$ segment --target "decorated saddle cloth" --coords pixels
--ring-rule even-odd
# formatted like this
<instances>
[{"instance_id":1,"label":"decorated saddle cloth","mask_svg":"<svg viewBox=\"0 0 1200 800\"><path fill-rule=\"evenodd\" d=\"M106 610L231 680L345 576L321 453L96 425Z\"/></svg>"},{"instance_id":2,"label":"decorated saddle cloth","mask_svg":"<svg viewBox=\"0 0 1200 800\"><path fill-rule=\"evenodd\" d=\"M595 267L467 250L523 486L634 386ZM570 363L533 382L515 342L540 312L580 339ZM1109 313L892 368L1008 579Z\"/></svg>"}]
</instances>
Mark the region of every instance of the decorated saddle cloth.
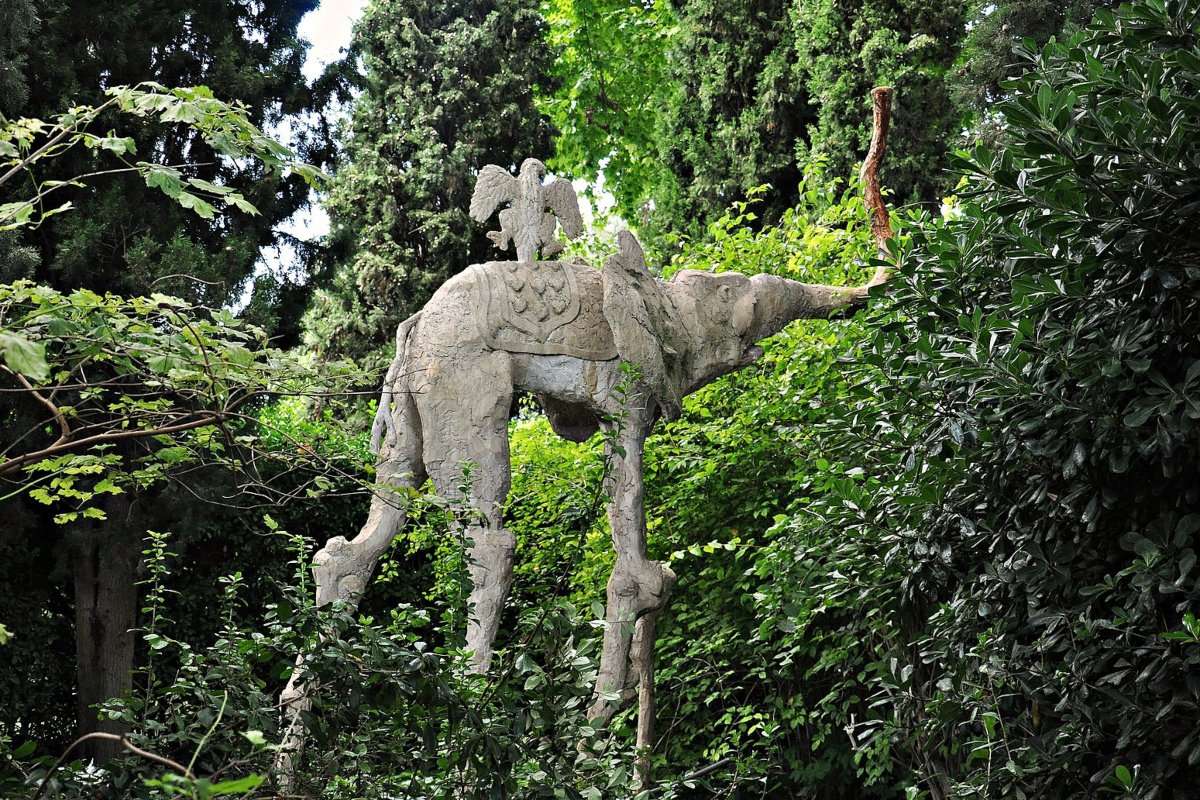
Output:
<instances>
[{"instance_id":1,"label":"decorated saddle cloth","mask_svg":"<svg viewBox=\"0 0 1200 800\"><path fill-rule=\"evenodd\" d=\"M519 262L505 261L474 265L477 306L485 312L476 316L480 326L480 335L487 346L500 350L545 355L562 355L591 360L605 360L616 358L618 354L612 331L603 311L604 288L602 273L586 265L556 261Z\"/></svg>"}]
</instances>

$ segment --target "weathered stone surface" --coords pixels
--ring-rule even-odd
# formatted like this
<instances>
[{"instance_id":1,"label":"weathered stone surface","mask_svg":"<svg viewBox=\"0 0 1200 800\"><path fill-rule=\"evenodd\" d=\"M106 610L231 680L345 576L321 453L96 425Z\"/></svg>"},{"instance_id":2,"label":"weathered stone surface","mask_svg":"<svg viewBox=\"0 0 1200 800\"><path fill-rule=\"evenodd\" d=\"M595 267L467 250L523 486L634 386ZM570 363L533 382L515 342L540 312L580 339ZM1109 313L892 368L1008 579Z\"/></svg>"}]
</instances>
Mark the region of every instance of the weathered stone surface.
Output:
<instances>
[{"instance_id":1,"label":"weathered stone surface","mask_svg":"<svg viewBox=\"0 0 1200 800\"><path fill-rule=\"evenodd\" d=\"M470 216L480 222L486 222L501 204L508 202L512 206L499 214L501 230L487 235L499 249L504 250L512 243L516 245L517 261L532 262L540 248L544 257L549 258L562 251L563 246L554 236L556 222L561 224L563 231L570 240L582 233L583 224L575 191L569 182L559 179L544 185L542 181L546 173L544 164L533 157L522 162L517 178L498 165L487 165L480 171L470 205Z\"/></svg>"},{"instance_id":2,"label":"weathered stone surface","mask_svg":"<svg viewBox=\"0 0 1200 800\"><path fill-rule=\"evenodd\" d=\"M468 272L477 297L474 315L482 341L492 349L543 355L564 355L600 361L617 357L617 349L602 310L602 277L598 271L586 265L553 261L524 262L488 262L471 267Z\"/></svg>"},{"instance_id":3,"label":"weathered stone surface","mask_svg":"<svg viewBox=\"0 0 1200 800\"><path fill-rule=\"evenodd\" d=\"M663 287L646 268L642 247L628 230L618 233L618 253L606 262L603 269L604 283L603 311L622 360L638 365L647 396L655 401L666 419L675 419L680 414L682 399L681 389L687 344L677 311Z\"/></svg>"}]
</instances>

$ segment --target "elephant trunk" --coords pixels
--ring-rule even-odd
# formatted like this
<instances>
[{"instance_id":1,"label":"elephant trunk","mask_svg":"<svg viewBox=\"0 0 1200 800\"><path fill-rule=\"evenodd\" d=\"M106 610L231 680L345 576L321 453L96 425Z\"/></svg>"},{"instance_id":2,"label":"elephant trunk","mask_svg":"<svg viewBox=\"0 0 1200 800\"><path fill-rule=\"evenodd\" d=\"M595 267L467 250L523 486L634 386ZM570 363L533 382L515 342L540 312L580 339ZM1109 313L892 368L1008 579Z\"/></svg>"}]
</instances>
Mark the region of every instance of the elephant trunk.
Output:
<instances>
[{"instance_id":1,"label":"elephant trunk","mask_svg":"<svg viewBox=\"0 0 1200 800\"><path fill-rule=\"evenodd\" d=\"M757 341L775 334L792 321L799 319L826 319L862 306L867 300L869 288L886 279L885 275L878 273L869 284L856 287L845 287L804 283L768 274L759 274L751 278L755 303L748 341Z\"/></svg>"}]
</instances>

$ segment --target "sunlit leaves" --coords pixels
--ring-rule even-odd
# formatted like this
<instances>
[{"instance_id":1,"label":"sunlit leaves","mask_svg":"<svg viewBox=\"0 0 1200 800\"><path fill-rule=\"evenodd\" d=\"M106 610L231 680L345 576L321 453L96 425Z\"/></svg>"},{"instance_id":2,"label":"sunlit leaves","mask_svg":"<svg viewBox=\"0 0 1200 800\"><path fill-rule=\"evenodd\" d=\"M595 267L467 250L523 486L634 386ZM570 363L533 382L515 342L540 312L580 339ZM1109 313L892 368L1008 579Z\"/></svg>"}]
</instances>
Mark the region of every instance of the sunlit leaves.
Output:
<instances>
[{"instance_id":1,"label":"sunlit leaves","mask_svg":"<svg viewBox=\"0 0 1200 800\"><path fill-rule=\"evenodd\" d=\"M26 118L0 123L0 158L7 158L0 185L22 172L32 175L33 167L52 160L79 144L98 154L116 159L117 166L67 180L35 181L32 196L0 204L0 231L36 225L48 217L70 209L69 203L48 208L45 200L65 186L82 186L84 181L102 172L139 174L148 185L205 219L214 219L218 203L255 216L258 211L239 191L195 177L185 177L188 164L166 165L126 158L137 154L134 138L110 132L102 137L87 130L103 115L114 108L133 118L152 118L164 123L190 126L219 155L233 159L254 159L263 165L269 174L280 176L295 174L314 187L325 177L317 168L299 161L289 149L266 135L250 122L243 107L216 99L205 86L169 89L148 81L134 86L121 86L108 89L109 100L98 106L79 106L51 122Z\"/></svg>"},{"instance_id":2,"label":"sunlit leaves","mask_svg":"<svg viewBox=\"0 0 1200 800\"><path fill-rule=\"evenodd\" d=\"M36 382L42 382L49 378L50 368L46 358L45 343L37 341L32 341L18 332L0 329L0 355L8 368Z\"/></svg>"}]
</instances>

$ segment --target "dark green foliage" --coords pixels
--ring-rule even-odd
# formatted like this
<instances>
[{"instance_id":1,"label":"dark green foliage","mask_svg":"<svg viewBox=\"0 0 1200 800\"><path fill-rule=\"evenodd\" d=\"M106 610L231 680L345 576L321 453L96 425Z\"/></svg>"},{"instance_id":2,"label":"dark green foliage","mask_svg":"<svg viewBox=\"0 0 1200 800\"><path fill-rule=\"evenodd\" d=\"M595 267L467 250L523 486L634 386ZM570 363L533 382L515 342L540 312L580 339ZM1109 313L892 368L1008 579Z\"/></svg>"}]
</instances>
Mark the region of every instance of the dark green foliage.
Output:
<instances>
[{"instance_id":1,"label":"dark green foliage","mask_svg":"<svg viewBox=\"0 0 1200 800\"><path fill-rule=\"evenodd\" d=\"M676 5L681 32L674 41L670 60L672 80L678 85L675 102L666 109L660 148L667 173L663 185L654 193L656 228L700 233L706 220L718 218L732 203L745 197L747 190L768 182L777 190L761 210L766 220L774 221L795 201L792 193L800 177L795 144L805 140L808 127L817 121L816 104L806 91L797 90L796 35L789 17L789 2L748 0L720 1L700 0Z\"/></svg>"},{"instance_id":2,"label":"dark green foliage","mask_svg":"<svg viewBox=\"0 0 1200 800\"><path fill-rule=\"evenodd\" d=\"M828 595L851 591L872 561L895 577L856 601L860 620L886 614L896 634L875 640L861 621L861 640L872 643L878 718L865 721L859 735L889 745L936 796L1185 798L1200 781L1198 574L1195 569L1200 515L1200 150L1200 3L1151 0L1100 18L1083 36L1043 50L1029 75L1004 89L1011 98L997 108L1009 127L998 152L980 148L963 158L965 200L949 221L915 227L894 290L897 308L867 348L867 384L833 421L847 431L837 452L844 461L866 467L869 483L819 502L815 528L797 519L797 529L833 531L855 545L857 569L842 568L834 551L817 562L826 576L797 588Z\"/></svg>"},{"instance_id":3,"label":"dark green foliage","mask_svg":"<svg viewBox=\"0 0 1200 800\"><path fill-rule=\"evenodd\" d=\"M223 158L198 132L169 119L130 125L128 118L114 113L98 120L94 134L120 127L137 149L123 153L130 162L149 161L184 167L184 174L240 191L261 213L215 218L179 206L172 197L128 174L95 176L86 187L60 190L61 199L73 201L76 213L56 217L34 230L0 241L0 281L28 278L67 291L80 287L133 295L168 292L214 308L236 303L245 295L265 247L280 241L275 227L308 201L309 187L298 174L278 184L259 161ZM6 115L51 119L77 104L100 104L108 87L151 79L176 86L207 85L218 97L242 103L245 116L259 128L321 106L306 87L300 68L305 49L294 33L302 15L316 6L315 0L197 3L149 0L86 2L52 0L35 4L41 25L30 35L13 36L11 62L20 66L27 96L5 92L0 108ZM1 534L7 546L22 547L32 540L55 567L31 588L55 612L63 610L84 558L67 555L65 532L53 522L54 513L17 506L22 502L9 496L3 502ZM295 300L306 275L260 275L247 315L269 327L281 346L296 338L299 310ZM46 417L39 404L7 394L0 405L5 448ZM36 168L36 180L65 179L118 165L96 166L95 152L80 146ZM29 628L30 635L50 629L44 652L54 654L56 669L34 673L49 683L73 672L71 648L63 649L62 618L41 619ZM129 547L143 531L86 523L74 538L93 542L86 548L95 554L100 543ZM34 715L6 702L4 725L42 718L58 737L70 733L61 705L41 706ZM31 3L5 3L0 27L14 33ZM34 182L23 177L4 185L5 202L33 195ZM114 620L108 627L79 625L78 633L127 630L132 620ZM52 692L70 703L70 678ZM88 363L88 377L99 380L106 364ZM307 157L320 161L323 152L301 143ZM119 682L120 665L102 677ZM130 592L131 575L115 581ZM20 645L36 655L38 641ZM82 710L80 723L90 724L88 711ZM14 665L30 665L14 653Z\"/></svg>"},{"instance_id":4,"label":"dark green foliage","mask_svg":"<svg viewBox=\"0 0 1200 800\"><path fill-rule=\"evenodd\" d=\"M545 25L533 0L406 0L369 4L359 25L349 59L360 59L366 75L347 130L344 165L338 170L327 206L332 217L331 274L308 315L307 341L318 353L350 356L382 371L397 324L421 307L439 285L468 265L500 256L484 233L491 228L474 222L466 215L477 169L492 162L514 169L525 157L550 156L550 127L534 106L534 87L544 83L551 57L543 41Z\"/></svg>"},{"instance_id":5,"label":"dark green foliage","mask_svg":"<svg viewBox=\"0 0 1200 800\"><path fill-rule=\"evenodd\" d=\"M809 152L829 163L832 175L849 175L867 151L871 132L870 93L873 86L888 85L895 89L892 125L881 181L894 192L897 202L936 200L946 187L946 148L957 132L959 115L948 97L947 78L963 33L964 17L961 0L873 0L863 3L840 0L803 0L791 10L791 24L795 31L796 69L794 80L805 88L816 113L816 123L808 129Z\"/></svg>"},{"instance_id":6,"label":"dark green foliage","mask_svg":"<svg viewBox=\"0 0 1200 800\"><path fill-rule=\"evenodd\" d=\"M885 0L848 4L809 0L797 4L695 0L677 5L682 30L672 46L672 76L679 86L677 101L667 109L661 143L664 162L670 175L655 195L658 229L696 233L754 186L769 182L774 190L761 207L763 221L774 222L796 202L801 166L810 152L828 160L832 174L844 175L865 153L870 131L870 87L893 83L899 91L894 133L883 179L901 198L932 199L941 186L945 144L957 120L948 100L943 76L953 59L963 20L959 4Z\"/></svg>"},{"instance_id":7,"label":"dark green foliage","mask_svg":"<svg viewBox=\"0 0 1200 800\"><path fill-rule=\"evenodd\" d=\"M979 115L978 123L986 123L989 105L1000 99L1003 93L1000 84L1025 72L1027 65L1014 51L1026 39L1032 39L1038 48L1063 31L1064 27L1089 22L1097 8L1117 6L1117 0L973 0L968 15L970 25L961 43L961 54L958 66L950 80L951 93L956 105L964 112Z\"/></svg>"},{"instance_id":8,"label":"dark green foliage","mask_svg":"<svg viewBox=\"0 0 1200 800\"><path fill-rule=\"evenodd\" d=\"M242 102L249 120L260 127L320 106L306 85L301 70L305 47L294 33L301 17L317 5L315 0L267 0L259 5L236 2L209 3L199 10L183 0L124 0L117 2L54 0L39 5L41 24L24 49L29 97L8 112L46 119L77 103L99 103L104 87L153 80L171 86L207 85L221 99ZM309 187L296 175L280 186L255 165L224 162L196 135L158 123L127 132L136 139L136 159L196 165L188 174L241 191L262 213L207 220L178 206L155 188L139 185L121 175L97 179L92 188L71 193L78 212L47 223L27 239L38 248L41 262L34 279L64 289L83 287L129 295L159 291L215 306L239 300L250 282L262 248L277 243L276 226L308 201ZM74 153L60 159L42 179L71 177L88 171L90 154ZM269 277L259 288L269 297L303 281L303 274ZM264 308L260 318L285 336L296 334L297 319L273 319L273 309ZM323 152L300 147L304 157L320 162Z\"/></svg>"},{"instance_id":9,"label":"dark green foliage","mask_svg":"<svg viewBox=\"0 0 1200 800\"><path fill-rule=\"evenodd\" d=\"M469 674L457 653L430 642L428 616L405 603L394 604L381 624L338 607L313 610L306 576L308 551L293 550L291 585L250 596L240 572L221 578L207 612L217 636L207 641L186 637L171 620L167 599L174 589L176 565L171 537L152 533L147 546L144 623L138 634L150 646L131 698L108 703L107 713L128 722L136 745L193 767L197 774L214 783L268 774L275 752L263 746L280 740L275 701L299 651L307 653L306 677L319 685L308 720L311 738L297 769L298 788L308 796L334 799L503 797L588 799L631 796L631 748L615 745L581 756L576 746L596 736L583 719L594 666L591 639L575 640L583 622L569 604L551 601L522 616L516 627L517 649L499 656L492 679ZM162 766L130 756L113 764L106 776L89 778L78 761L55 773L52 797L141 796L143 779L160 780ZM23 796L53 761L42 749L0 738L0 787L6 796ZM288 544L304 541L275 530L284 559ZM276 797L269 780L252 792L254 797Z\"/></svg>"},{"instance_id":10,"label":"dark green foliage","mask_svg":"<svg viewBox=\"0 0 1200 800\"><path fill-rule=\"evenodd\" d=\"M24 75L25 61L25 52L30 36L37 29L38 19L32 0L0 0L0 115L10 115L25 102L28 92L28 86Z\"/></svg>"}]
</instances>

